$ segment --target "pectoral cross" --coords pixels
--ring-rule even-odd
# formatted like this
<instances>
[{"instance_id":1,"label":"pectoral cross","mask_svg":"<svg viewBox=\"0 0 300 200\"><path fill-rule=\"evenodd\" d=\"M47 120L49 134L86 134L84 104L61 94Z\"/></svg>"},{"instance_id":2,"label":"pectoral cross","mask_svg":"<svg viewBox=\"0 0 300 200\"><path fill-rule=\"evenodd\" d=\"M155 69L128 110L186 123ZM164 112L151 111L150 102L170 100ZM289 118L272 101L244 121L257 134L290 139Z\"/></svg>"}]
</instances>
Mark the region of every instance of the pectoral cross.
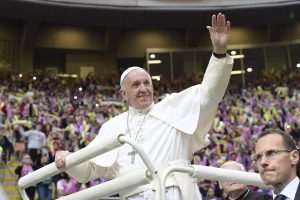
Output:
<instances>
[{"instance_id":1,"label":"pectoral cross","mask_svg":"<svg viewBox=\"0 0 300 200\"><path fill-rule=\"evenodd\" d=\"M131 164L134 164L135 156L135 155L139 153L133 148L132 147L132 151L128 152L128 156L131 156Z\"/></svg>"}]
</instances>

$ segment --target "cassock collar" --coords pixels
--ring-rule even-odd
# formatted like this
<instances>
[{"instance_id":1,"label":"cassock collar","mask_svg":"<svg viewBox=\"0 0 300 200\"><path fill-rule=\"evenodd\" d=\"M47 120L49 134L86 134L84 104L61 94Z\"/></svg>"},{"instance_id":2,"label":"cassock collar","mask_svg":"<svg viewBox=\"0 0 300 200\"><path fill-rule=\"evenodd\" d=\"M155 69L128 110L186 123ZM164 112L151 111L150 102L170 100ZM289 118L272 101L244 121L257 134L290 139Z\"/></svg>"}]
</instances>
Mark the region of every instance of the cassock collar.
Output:
<instances>
[{"instance_id":1,"label":"cassock collar","mask_svg":"<svg viewBox=\"0 0 300 200\"><path fill-rule=\"evenodd\" d=\"M233 200L242 200L247 196L250 191L250 189L248 189L241 195L239 195L241 196ZM229 200L232 200L232 198L228 197Z\"/></svg>"},{"instance_id":2,"label":"cassock collar","mask_svg":"<svg viewBox=\"0 0 300 200\"><path fill-rule=\"evenodd\" d=\"M142 109L136 109L129 105L129 109L128 110L130 114L135 115L136 113L140 114L144 114L148 113L151 108L153 107L154 103L153 101L152 103L148 108Z\"/></svg>"}]
</instances>

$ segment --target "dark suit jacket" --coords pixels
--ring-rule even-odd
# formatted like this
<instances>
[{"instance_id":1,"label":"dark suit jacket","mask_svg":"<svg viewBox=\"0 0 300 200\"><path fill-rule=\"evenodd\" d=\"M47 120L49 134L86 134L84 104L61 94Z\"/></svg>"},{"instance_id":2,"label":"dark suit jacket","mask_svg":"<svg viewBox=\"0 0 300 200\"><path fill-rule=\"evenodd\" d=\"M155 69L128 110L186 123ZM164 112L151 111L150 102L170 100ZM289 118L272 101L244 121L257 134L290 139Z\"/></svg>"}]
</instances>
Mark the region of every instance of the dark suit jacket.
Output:
<instances>
[{"instance_id":1,"label":"dark suit jacket","mask_svg":"<svg viewBox=\"0 0 300 200\"><path fill-rule=\"evenodd\" d=\"M294 200L300 200L300 185L299 183L297 189L296 194Z\"/></svg>"},{"instance_id":2,"label":"dark suit jacket","mask_svg":"<svg viewBox=\"0 0 300 200\"><path fill-rule=\"evenodd\" d=\"M258 192L250 190L248 194L245 196L244 197L245 193L235 200L272 200L272 197L270 195L260 192ZM229 198L226 198L226 200L229 200Z\"/></svg>"},{"instance_id":3,"label":"dark suit jacket","mask_svg":"<svg viewBox=\"0 0 300 200\"><path fill-rule=\"evenodd\" d=\"M293 200L300 200L300 182L298 185L297 191L295 197L295 199Z\"/></svg>"}]
</instances>

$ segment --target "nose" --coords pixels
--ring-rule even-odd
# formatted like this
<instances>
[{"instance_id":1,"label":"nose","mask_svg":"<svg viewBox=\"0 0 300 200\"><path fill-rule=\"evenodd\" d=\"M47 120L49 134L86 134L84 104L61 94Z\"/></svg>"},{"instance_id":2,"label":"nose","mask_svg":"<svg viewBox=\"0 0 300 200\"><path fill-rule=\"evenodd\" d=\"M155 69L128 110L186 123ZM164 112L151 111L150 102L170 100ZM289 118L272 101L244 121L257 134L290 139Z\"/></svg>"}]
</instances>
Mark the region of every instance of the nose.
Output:
<instances>
[{"instance_id":1,"label":"nose","mask_svg":"<svg viewBox=\"0 0 300 200\"><path fill-rule=\"evenodd\" d=\"M141 84L139 88L141 92L142 91L144 92L147 91L147 86L145 84Z\"/></svg>"},{"instance_id":2,"label":"nose","mask_svg":"<svg viewBox=\"0 0 300 200\"><path fill-rule=\"evenodd\" d=\"M263 168L264 167L268 165L268 161L269 161L267 157L266 158L265 154L263 154L259 163L259 166L260 164Z\"/></svg>"}]
</instances>

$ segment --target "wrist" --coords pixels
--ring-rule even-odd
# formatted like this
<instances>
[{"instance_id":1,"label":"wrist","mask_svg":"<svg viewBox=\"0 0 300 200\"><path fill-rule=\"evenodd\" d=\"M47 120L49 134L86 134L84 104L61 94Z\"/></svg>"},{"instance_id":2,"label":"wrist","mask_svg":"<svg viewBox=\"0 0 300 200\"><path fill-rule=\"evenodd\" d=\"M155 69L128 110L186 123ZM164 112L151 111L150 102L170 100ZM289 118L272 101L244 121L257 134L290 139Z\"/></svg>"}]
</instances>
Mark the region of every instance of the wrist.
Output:
<instances>
[{"instance_id":1,"label":"wrist","mask_svg":"<svg viewBox=\"0 0 300 200\"><path fill-rule=\"evenodd\" d=\"M215 57L220 59L221 58L225 58L227 54L225 53L217 53L213 52L213 54Z\"/></svg>"}]
</instances>

